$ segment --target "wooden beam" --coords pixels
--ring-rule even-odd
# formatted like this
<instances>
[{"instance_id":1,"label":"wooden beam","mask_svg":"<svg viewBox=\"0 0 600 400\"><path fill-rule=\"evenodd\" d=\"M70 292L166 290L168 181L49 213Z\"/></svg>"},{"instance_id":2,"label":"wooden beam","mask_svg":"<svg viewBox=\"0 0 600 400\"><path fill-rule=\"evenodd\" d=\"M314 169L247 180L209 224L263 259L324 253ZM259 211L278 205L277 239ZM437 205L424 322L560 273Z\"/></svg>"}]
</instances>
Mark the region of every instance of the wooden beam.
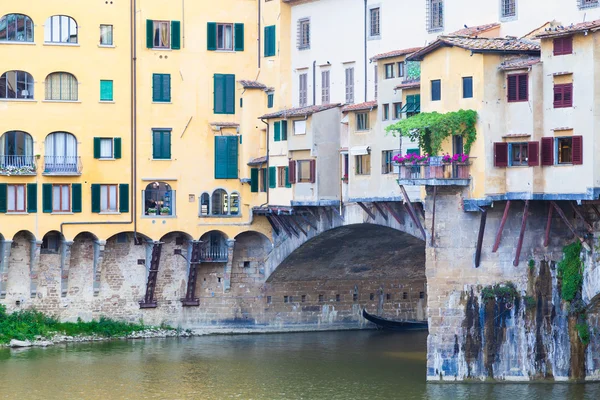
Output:
<instances>
[{"instance_id":1,"label":"wooden beam","mask_svg":"<svg viewBox=\"0 0 600 400\"><path fill-rule=\"evenodd\" d=\"M600 218L600 211L599 211L597 206L593 204L591 205L593 210L598 218Z\"/></svg>"},{"instance_id":2,"label":"wooden beam","mask_svg":"<svg viewBox=\"0 0 600 400\"><path fill-rule=\"evenodd\" d=\"M310 221L311 220L304 215L300 214L298 215L312 228L316 231L317 230L317 226Z\"/></svg>"},{"instance_id":3,"label":"wooden beam","mask_svg":"<svg viewBox=\"0 0 600 400\"><path fill-rule=\"evenodd\" d=\"M394 218L400 225L404 225L404 221L403 220L396 210L395 210L387 203L383 203L383 205Z\"/></svg>"},{"instance_id":4,"label":"wooden beam","mask_svg":"<svg viewBox=\"0 0 600 400\"><path fill-rule=\"evenodd\" d=\"M549 243L549 239L551 226L552 218L554 208L551 203L549 207L548 214L546 228L544 242L544 247L548 247Z\"/></svg>"},{"instance_id":5,"label":"wooden beam","mask_svg":"<svg viewBox=\"0 0 600 400\"><path fill-rule=\"evenodd\" d=\"M293 231L292 231L288 225L284 223L281 217L276 214L273 214L272 216L275 221L282 227L287 234L289 236L290 236L294 235L298 237L299 235Z\"/></svg>"},{"instance_id":6,"label":"wooden beam","mask_svg":"<svg viewBox=\"0 0 600 400\"><path fill-rule=\"evenodd\" d=\"M475 256L475 266L477 269L480 265L482 248L482 245L486 223L487 215L487 210L483 207L481 214L480 224Z\"/></svg>"},{"instance_id":7,"label":"wooden beam","mask_svg":"<svg viewBox=\"0 0 600 400\"><path fill-rule=\"evenodd\" d=\"M570 203L574 211L578 217L582 219L587 228L589 232L593 232L594 229L592 225L588 222L579 209L575 203L576 202L571 201Z\"/></svg>"},{"instance_id":8,"label":"wooden beam","mask_svg":"<svg viewBox=\"0 0 600 400\"><path fill-rule=\"evenodd\" d=\"M384 210L377 202L374 202L372 203L385 220L388 221L388 217Z\"/></svg>"},{"instance_id":9,"label":"wooden beam","mask_svg":"<svg viewBox=\"0 0 600 400\"><path fill-rule=\"evenodd\" d=\"M266 217L273 230L274 230L277 235L281 234L280 233L280 229L279 228L270 216L267 215Z\"/></svg>"},{"instance_id":10,"label":"wooden beam","mask_svg":"<svg viewBox=\"0 0 600 400\"><path fill-rule=\"evenodd\" d=\"M320 214L318 210L318 207L316 211L314 210L310 207L306 207L306 210L312 215L314 216L317 221L320 221Z\"/></svg>"},{"instance_id":11,"label":"wooden beam","mask_svg":"<svg viewBox=\"0 0 600 400\"><path fill-rule=\"evenodd\" d=\"M299 230L306 236L308 236L307 233L300 225L295 219L294 216L289 216L289 221L291 221L294 226Z\"/></svg>"},{"instance_id":12,"label":"wooden beam","mask_svg":"<svg viewBox=\"0 0 600 400\"><path fill-rule=\"evenodd\" d=\"M498 230L494 245L492 251L494 254L498 250L500 243L503 230L508 217L511 202L509 199L506 203L504 213Z\"/></svg>"},{"instance_id":13,"label":"wooden beam","mask_svg":"<svg viewBox=\"0 0 600 400\"><path fill-rule=\"evenodd\" d=\"M519 238L517 245L515 260L514 260L513 264L516 268L519 264L520 260L520 255L522 248L524 237L526 225L528 214L529 204L529 200L525 200L525 206L523 215L521 228Z\"/></svg>"},{"instance_id":14,"label":"wooden beam","mask_svg":"<svg viewBox=\"0 0 600 400\"><path fill-rule=\"evenodd\" d=\"M431 239L431 246L434 247L435 245L435 220L436 206L437 190L437 186L433 186L433 205L432 218Z\"/></svg>"},{"instance_id":15,"label":"wooden beam","mask_svg":"<svg viewBox=\"0 0 600 400\"><path fill-rule=\"evenodd\" d=\"M278 215L277 217L296 237L299 237L300 235L299 233L284 216Z\"/></svg>"},{"instance_id":16,"label":"wooden beam","mask_svg":"<svg viewBox=\"0 0 600 400\"><path fill-rule=\"evenodd\" d=\"M426 234L422 224L421 223L420 219L419 219L413 206L403 185L399 185L401 189L403 196L405 200L405 204L407 208L412 215L413 219L420 230L425 241L426 239Z\"/></svg>"},{"instance_id":17,"label":"wooden beam","mask_svg":"<svg viewBox=\"0 0 600 400\"><path fill-rule=\"evenodd\" d=\"M344 218L343 217L340 213L338 209L335 207L329 207L334 215L339 218L342 222L344 222Z\"/></svg>"},{"instance_id":18,"label":"wooden beam","mask_svg":"<svg viewBox=\"0 0 600 400\"><path fill-rule=\"evenodd\" d=\"M563 221L571 231L578 239L582 244L582 245L588 252L592 251L590 247L581 236L577 234L574 228L570 222L569 222L561 208L557 205L555 201L551 201L551 203Z\"/></svg>"},{"instance_id":19,"label":"wooden beam","mask_svg":"<svg viewBox=\"0 0 600 400\"><path fill-rule=\"evenodd\" d=\"M370 218L374 220L376 219L376 216L361 202L357 202L357 203Z\"/></svg>"}]
</instances>

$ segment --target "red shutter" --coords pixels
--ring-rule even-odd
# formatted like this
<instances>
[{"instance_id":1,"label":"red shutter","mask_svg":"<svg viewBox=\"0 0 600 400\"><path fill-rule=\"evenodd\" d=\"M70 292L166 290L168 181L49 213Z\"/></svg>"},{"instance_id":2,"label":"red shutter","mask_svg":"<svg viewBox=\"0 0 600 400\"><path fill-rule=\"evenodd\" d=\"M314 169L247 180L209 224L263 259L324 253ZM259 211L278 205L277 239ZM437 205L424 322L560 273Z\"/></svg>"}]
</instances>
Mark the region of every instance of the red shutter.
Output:
<instances>
[{"instance_id":1,"label":"red shutter","mask_svg":"<svg viewBox=\"0 0 600 400\"><path fill-rule=\"evenodd\" d=\"M496 142L494 145L494 167L508 167L508 143Z\"/></svg>"},{"instance_id":2,"label":"red shutter","mask_svg":"<svg viewBox=\"0 0 600 400\"><path fill-rule=\"evenodd\" d=\"M561 54L572 54L573 50L573 38L574 37L571 36L563 38L563 53Z\"/></svg>"},{"instance_id":3,"label":"red shutter","mask_svg":"<svg viewBox=\"0 0 600 400\"><path fill-rule=\"evenodd\" d=\"M528 99L528 77L527 73L522 75L518 75L518 100L521 101L527 101Z\"/></svg>"},{"instance_id":4,"label":"red shutter","mask_svg":"<svg viewBox=\"0 0 600 400\"><path fill-rule=\"evenodd\" d=\"M550 137L543 137L541 143L541 162L542 166L550 166L554 165L554 138Z\"/></svg>"},{"instance_id":5,"label":"red shutter","mask_svg":"<svg viewBox=\"0 0 600 400\"><path fill-rule=\"evenodd\" d=\"M582 136L573 136L572 139L572 161L573 165L582 165L583 163L583 155Z\"/></svg>"},{"instance_id":6,"label":"red shutter","mask_svg":"<svg viewBox=\"0 0 600 400\"><path fill-rule=\"evenodd\" d=\"M555 38L553 41L553 54L556 55L554 56L563 54L563 38Z\"/></svg>"},{"instance_id":7,"label":"red shutter","mask_svg":"<svg viewBox=\"0 0 600 400\"><path fill-rule=\"evenodd\" d=\"M288 171L289 183L291 184L296 183L296 161L294 160L289 160L289 166Z\"/></svg>"},{"instance_id":8,"label":"red shutter","mask_svg":"<svg viewBox=\"0 0 600 400\"><path fill-rule=\"evenodd\" d=\"M310 181L311 183L315 183L316 181L316 160L310 160Z\"/></svg>"},{"instance_id":9,"label":"red shutter","mask_svg":"<svg viewBox=\"0 0 600 400\"><path fill-rule=\"evenodd\" d=\"M563 85L563 106L566 107L572 107L573 103L573 85L574 84L571 83Z\"/></svg>"},{"instance_id":10,"label":"red shutter","mask_svg":"<svg viewBox=\"0 0 600 400\"><path fill-rule=\"evenodd\" d=\"M516 101L517 101L517 75L509 75L507 78L507 84L508 100L509 102Z\"/></svg>"},{"instance_id":11,"label":"red shutter","mask_svg":"<svg viewBox=\"0 0 600 400\"><path fill-rule=\"evenodd\" d=\"M539 166L539 142L529 142L528 145L528 165L531 166Z\"/></svg>"},{"instance_id":12,"label":"red shutter","mask_svg":"<svg viewBox=\"0 0 600 400\"><path fill-rule=\"evenodd\" d=\"M554 88L554 108L557 108L562 107L563 103L563 89L562 85L556 85L555 83Z\"/></svg>"}]
</instances>

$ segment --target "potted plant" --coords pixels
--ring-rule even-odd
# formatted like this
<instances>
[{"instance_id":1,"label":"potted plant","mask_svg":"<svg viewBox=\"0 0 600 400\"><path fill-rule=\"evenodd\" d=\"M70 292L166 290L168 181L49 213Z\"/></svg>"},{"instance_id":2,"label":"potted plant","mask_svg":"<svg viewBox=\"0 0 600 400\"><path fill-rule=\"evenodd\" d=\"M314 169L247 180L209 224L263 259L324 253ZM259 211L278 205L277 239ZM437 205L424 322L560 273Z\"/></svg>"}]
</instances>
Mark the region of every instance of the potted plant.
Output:
<instances>
[{"instance_id":1,"label":"potted plant","mask_svg":"<svg viewBox=\"0 0 600 400\"><path fill-rule=\"evenodd\" d=\"M348 174L344 174L341 179L343 181L341 182L347 183L348 181Z\"/></svg>"},{"instance_id":2,"label":"potted plant","mask_svg":"<svg viewBox=\"0 0 600 400\"><path fill-rule=\"evenodd\" d=\"M409 157L410 155L403 156L399 154L396 154L392 159L393 161L399 165L400 177L402 179L410 179L411 177L411 167L407 167Z\"/></svg>"},{"instance_id":3,"label":"potted plant","mask_svg":"<svg viewBox=\"0 0 600 400\"><path fill-rule=\"evenodd\" d=\"M452 168L453 156L452 156L448 153L446 153L442 158L443 168L444 170L443 175L444 179L448 179L452 177Z\"/></svg>"},{"instance_id":4,"label":"potted plant","mask_svg":"<svg viewBox=\"0 0 600 400\"><path fill-rule=\"evenodd\" d=\"M453 157L453 161L457 166L457 179L469 179L469 156L466 154L455 154Z\"/></svg>"},{"instance_id":5,"label":"potted plant","mask_svg":"<svg viewBox=\"0 0 600 400\"><path fill-rule=\"evenodd\" d=\"M148 215L151 216L156 216L157 210L156 208L148 208L147 211Z\"/></svg>"},{"instance_id":6,"label":"potted plant","mask_svg":"<svg viewBox=\"0 0 600 400\"><path fill-rule=\"evenodd\" d=\"M163 216L167 216L171 214L170 209L169 207L162 207L160 210L160 215Z\"/></svg>"}]
</instances>

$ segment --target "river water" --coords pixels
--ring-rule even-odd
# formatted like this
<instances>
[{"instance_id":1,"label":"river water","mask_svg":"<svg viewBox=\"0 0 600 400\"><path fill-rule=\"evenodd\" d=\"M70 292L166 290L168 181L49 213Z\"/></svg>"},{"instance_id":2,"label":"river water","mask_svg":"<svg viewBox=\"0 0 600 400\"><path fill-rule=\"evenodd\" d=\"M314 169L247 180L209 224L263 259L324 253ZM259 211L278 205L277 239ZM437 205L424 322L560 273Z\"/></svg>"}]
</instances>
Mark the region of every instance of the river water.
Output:
<instances>
[{"instance_id":1,"label":"river water","mask_svg":"<svg viewBox=\"0 0 600 400\"><path fill-rule=\"evenodd\" d=\"M329 332L197 337L176 339L155 339L70 345L20 350L0 349L0 399L242 399L247 400L270 399L315 399L319 400L356 399L499 399L503 400L600 399L600 384L426 384L426 333L391 333L375 331L350 331L345 332Z\"/></svg>"}]
</instances>

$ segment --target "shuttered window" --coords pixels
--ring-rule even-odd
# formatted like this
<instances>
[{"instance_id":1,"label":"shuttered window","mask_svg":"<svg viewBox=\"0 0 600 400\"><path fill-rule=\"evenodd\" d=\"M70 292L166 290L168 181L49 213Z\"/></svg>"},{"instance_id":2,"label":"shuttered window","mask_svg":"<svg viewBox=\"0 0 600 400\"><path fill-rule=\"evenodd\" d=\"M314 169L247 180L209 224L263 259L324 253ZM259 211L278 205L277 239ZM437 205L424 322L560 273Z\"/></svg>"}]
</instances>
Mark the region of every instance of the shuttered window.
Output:
<instances>
[{"instance_id":1,"label":"shuttered window","mask_svg":"<svg viewBox=\"0 0 600 400\"><path fill-rule=\"evenodd\" d=\"M288 131L288 121L281 121L281 140L283 141L287 141Z\"/></svg>"},{"instance_id":2,"label":"shuttered window","mask_svg":"<svg viewBox=\"0 0 600 400\"><path fill-rule=\"evenodd\" d=\"M308 75L307 73L303 73L299 75L299 106L301 107L305 107L307 106L308 98L308 90L307 85L308 79Z\"/></svg>"},{"instance_id":3,"label":"shuttered window","mask_svg":"<svg viewBox=\"0 0 600 400\"><path fill-rule=\"evenodd\" d=\"M122 142L121 138L101 138L95 137L93 140L93 155L95 159L120 159L122 151Z\"/></svg>"},{"instance_id":4,"label":"shuttered window","mask_svg":"<svg viewBox=\"0 0 600 400\"><path fill-rule=\"evenodd\" d=\"M281 121L278 121L274 123L274 141L276 142L281 141Z\"/></svg>"},{"instance_id":5,"label":"shuttered window","mask_svg":"<svg viewBox=\"0 0 600 400\"><path fill-rule=\"evenodd\" d=\"M36 213L37 211L37 206L38 202L37 197L37 184L35 183L30 183L28 184L27 185L27 212L30 213Z\"/></svg>"},{"instance_id":6,"label":"shuttered window","mask_svg":"<svg viewBox=\"0 0 600 400\"><path fill-rule=\"evenodd\" d=\"M556 151L558 159L556 164L568 164L579 165L583 164L583 145L582 136L574 136L570 137L563 137L555 138L556 142Z\"/></svg>"},{"instance_id":7,"label":"shuttered window","mask_svg":"<svg viewBox=\"0 0 600 400\"><path fill-rule=\"evenodd\" d=\"M512 75L508 75L507 80L507 87L508 101L511 102L528 101L528 74L514 74Z\"/></svg>"},{"instance_id":8,"label":"shuttered window","mask_svg":"<svg viewBox=\"0 0 600 400\"><path fill-rule=\"evenodd\" d=\"M463 98L472 98L473 96L473 78L471 77L464 77L462 78L463 88Z\"/></svg>"},{"instance_id":9,"label":"shuttered window","mask_svg":"<svg viewBox=\"0 0 600 400\"><path fill-rule=\"evenodd\" d=\"M539 142L529 142L528 145L528 166L539 166L540 162L540 149Z\"/></svg>"},{"instance_id":10,"label":"shuttered window","mask_svg":"<svg viewBox=\"0 0 600 400\"><path fill-rule=\"evenodd\" d=\"M297 34L297 48L301 50L308 49L310 48L310 18L304 18L299 20L298 19Z\"/></svg>"},{"instance_id":11,"label":"shuttered window","mask_svg":"<svg viewBox=\"0 0 600 400\"><path fill-rule=\"evenodd\" d=\"M494 167L508 167L508 143L496 142L498 143L494 143Z\"/></svg>"},{"instance_id":12,"label":"shuttered window","mask_svg":"<svg viewBox=\"0 0 600 400\"><path fill-rule=\"evenodd\" d=\"M431 83L431 100L433 101L437 101L441 100L441 80L432 80Z\"/></svg>"},{"instance_id":13,"label":"shuttered window","mask_svg":"<svg viewBox=\"0 0 600 400\"><path fill-rule=\"evenodd\" d=\"M541 141L541 162L542 166L550 166L554 165L554 138L550 137L544 137Z\"/></svg>"},{"instance_id":14,"label":"shuttered window","mask_svg":"<svg viewBox=\"0 0 600 400\"><path fill-rule=\"evenodd\" d=\"M573 165L582 165L583 163L583 149L582 136L573 136L572 139L572 161Z\"/></svg>"},{"instance_id":15,"label":"shuttered window","mask_svg":"<svg viewBox=\"0 0 600 400\"><path fill-rule=\"evenodd\" d=\"M162 21L146 20L146 47L151 49L156 48L179 50L181 46L181 25L179 21Z\"/></svg>"},{"instance_id":16,"label":"shuttered window","mask_svg":"<svg viewBox=\"0 0 600 400\"><path fill-rule=\"evenodd\" d=\"M330 72L331 71L327 70L326 71L322 71L321 75L322 77L321 87L322 91L322 104L329 104L330 102Z\"/></svg>"},{"instance_id":17,"label":"shuttered window","mask_svg":"<svg viewBox=\"0 0 600 400\"><path fill-rule=\"evenodd\" d=\"M273 108L274 106L274 94L272 93L268 93L267 96L267 108Z\"/></svg>"},{"instance_id":18,"label":"shuttered window","mask_svg":"<svg viewBox=\"0 0 600 400\"><path fill-rule=\"evenodd\" d=\"M113 81L111 80L101 80L100 83L100 101L112 101L114 100L113 95Z\"/></svg>"},{"instance_id":19,"label":"shuttered window","mask_svg":"<svg viewBox=\"0 0 600 400\"><path fill-rule=\"evenodd\" d=\"M129 184L120 184L119 187L119 212L124 213L128 213L129 211Z\"/></svg>"},{"instance_id":20,"label":"shuttered window","mask_svg":"<svg viewBox=\"0 0 600 400\"><path fill-rule=\"evenodd\" d=\"M300 160L296 162L297 168L297 183L315 183L316 179L316 160Z\"/></svg>"},{"instance_id":21,"label":"shuttered window","mask_svg":"<svg viewBox=\"0 0 600 400\"><path fill-rule=\"evenodd\" d=\"M268 174L269 188L276 188L277 184L277 168L275 167L269 167L268 170Z\"/></svg>"},{"instance_id":22,"label":"shuttered window","mask_svg":"<svg viewBox=\"0 0 600 400\"><path fill-rule=\"evenodd\" d=\"M355 68L351 67L345 69L345 100L347 104L351 104L354 103L354 69Z\"/></svg>"},{"instance_id":23,"label":"shuttered window","mask_svg":"<svg viewBox=\"0 0 600 400\"><path fill-rule=\"evenodd\" d=\"M7 186L9 186L5 183L0 183L0 213L6 213L7 211Z\"/></svg>"},{"instance_id":24,"label":"shuttered window","mask_svg":"<svg viewBox=\"0 0 600 400\"><path fill-rule=\"evenodd\" d=\"M296 183L296 161L292 160L289 160L288 175L288 180L290 183L290 185L294 183Z\"/></svg>"},{"instance_id":25,"label":"shuttered window","mask_svg":"<svg viewBox=\"0 0 600 400\"><path fill-rule=\"evenodd\" d=\"M162 159L171 159L171 130L155 129L152 131L153 137L153 159L159 160Z\"/></svg>"},{"instance_id":26,"label":"shuttered window","mask_svg":"<svg viewBox=\"0 0 600 400\"><path fill-rule=\"evenodd\" d=\"M235 114L235 75L231 74L214 74L214 114Z\"/></svg>"},{"instance_id":27,"label":"shuttered window","mask_svg":"<svg viewBox=\"0 0 600 400\"><path fill-rule=\"evenodd\" d=\"M270 57L276 55L276 25L266 26L264 29L264 57Z\"/></svg>"},{"instance_id":28,"label":"shuttered window","mask_svg":"<svg viewBox=\"0 0 600 400\"><path fill-rule=\"evenodd\" d=\"M251 192L254 193L258 193L259 181L258 183L259 177L259 169L257 168L251 168Z\"/></svg>"},{"instance_id":29,"label":"shuttered window","mask_svg":"<svg viewBox=\"0 0 600 400\"><path fill-rule=\"evenodd\" d=\"M238 140L237 136L215 136L215 179L238 179Z\"/></svg>"},{"instance_id":30,"label":"shuttered window","mask_svg":"<svg viewBox=\"0 0 600 400\"><path fill-rule=\"evenodd\" d=\"M171 79L170 74L153 74L152 94L153 102L171 102Z\"/></svg>"},{"instance_id":31,"label":"shuttered window","mask_svg":"<svg viewBox=\"0 0 600 400\"><path fill-rule=\"evenodd\" d=\"M567 84L554 84L554 108L565 108L573 106L573 86L572 82Z\"/></svg>"},{"instance_id":32,"label":"shuttered window","mask_svg":"<svg viewBox=\"0 0 600 400\"><path fill-rule=\"evenodd\" d=\"M225 23L207 22L207 50L212 51L220 50L229 51L244 51L244 24L238 23Z\"/></svg>"},{"instance_id":33,"label":"shuttered window","mask_svg":"<svg viewBox=\"0 0 600 400\"><path fill-rule=\"evenodd\" d=\"M566 37L561 37L553 39L553 52L554 56L572 54L573 50L573 36L568 36Z\"/></svg>"}]
</instances>

